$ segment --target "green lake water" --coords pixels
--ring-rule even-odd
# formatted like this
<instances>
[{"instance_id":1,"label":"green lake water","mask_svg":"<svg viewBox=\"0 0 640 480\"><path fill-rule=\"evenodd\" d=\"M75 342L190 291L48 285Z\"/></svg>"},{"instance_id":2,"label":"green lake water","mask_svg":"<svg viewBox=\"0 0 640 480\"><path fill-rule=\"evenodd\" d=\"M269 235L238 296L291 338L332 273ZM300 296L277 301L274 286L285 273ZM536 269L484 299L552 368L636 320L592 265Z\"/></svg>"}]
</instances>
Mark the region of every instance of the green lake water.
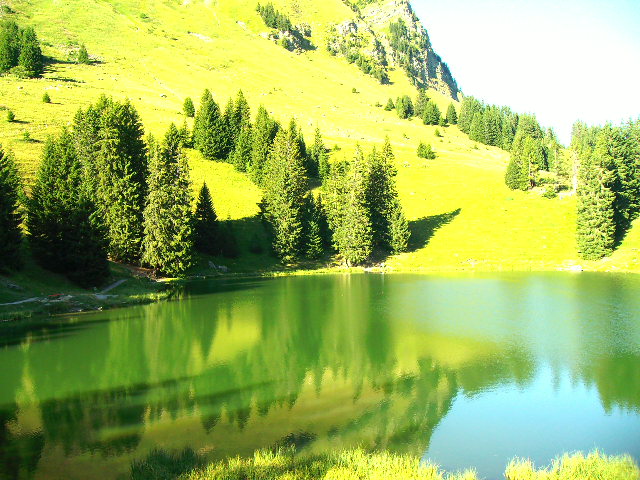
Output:
<instances>
[{"instance_id":1,"label":"green lake water","mask_svg":"<svg viewBox=\"0 0 640 480\"><path fill-rule=\"evenodd\" d=\"M303 455L359 446L372 450L386 449L429 459L452 471L474 466L484 478L499 479L509 458L522 455L544 465L560 452L600 448L607 453L628 453L640 460L640 277L631 275L545 273L541 274L436 275L337 275L193 282L182 289L172 301L102 312L63 317L26 331L0 331L0 478L117 478L128 471L130 464L157 447L175 451L188 446L211 460L238 455L293 440Z\"/></svg>"}]
</instances>

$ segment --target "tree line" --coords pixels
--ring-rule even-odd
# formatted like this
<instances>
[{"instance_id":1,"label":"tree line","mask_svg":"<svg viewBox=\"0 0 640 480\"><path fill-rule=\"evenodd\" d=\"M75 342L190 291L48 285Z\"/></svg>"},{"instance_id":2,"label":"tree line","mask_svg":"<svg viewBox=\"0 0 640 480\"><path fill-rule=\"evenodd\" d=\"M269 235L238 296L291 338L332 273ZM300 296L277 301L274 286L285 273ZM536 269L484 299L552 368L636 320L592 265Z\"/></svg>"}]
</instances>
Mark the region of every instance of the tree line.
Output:
<instances>
[{"instance_id":1,"label":"tree line","mask_svg":"<svg viewBox=\"0 0 640 480\"><path fill-rule=\"evenodd\" d=\"M206 185L202 186L195 213L192 212L191 186L186 158L183 153L184 137L172 124L160 142L150 136L146 138L137 112L129 102L119 102L103 96L97 103L77 112L72 127L47 140L35 181L28 196L23 193L13 158L7 154L0 155L0 219L3 235L0 269L20 268L23 233L20 224L24 223L30 250L36 262L44 268L64 275L81 286L95 286L103 282L109 274L107 259L150 267L167 275L181 275L192 265L194 252L198 250L208 253L225 253L220 229Z\"/></svg>"},{"instance_id":2,"label":"tree line","mask_svg":"<svg viewBox=\"0 0 640 480\"><path fill-rule=\"evenodd\" d=\"M400 119L408 119L414 117L420 118L425 125L432 125L445 126L458 124L458 115L455 106L450 102L446 112L443 114L435 102L429 99L425 90L420 88L414 102L409 95L404 95L397 97L395 101L391 98L389 98L384 108L387 111L395 111Z\"/></svg>"},{"instance_id":3,"label":"tree line","mask_svg":"<svg viewBox=\"0 0 640 480\"><path fill-rule=\"evenodd\" d=\"M230 99L223 114L209 91L204 91L196 116L192 136L194 145L207 159L226 161L233 164L238 171L247 172L250 178L265 190L261 208L261 215L271 235L273 250L284 262L292 262L304 258L317 259L326 253L337 252L348 265L359 265L369 260L374 252L398 253L407 249L408 225L399 203L395 182L396 172L388 139L381 154L374 151L365 157L359 148L352 162L329 163L327 150L323 143L320 130L316 129L313 144L307 146L303 135L293 118L286 128L270 116L264 107L260 106L252 124L249 105L240 90L235 100ZM322 186L319 194L309 191L311 178L319 179ZM357 191L366 191L366 196L352 195Z\"/></svg>"},{"instance_id":4,"label":"tree line","mask_svg":"<svg viewBox=\"0 0 640 480\"><path fill-rule=\"evenodd\" d=\"M578 175L577 236L578 249L582 258L589 260L597 260L610 254L621 241L640 211L640 119L620 126L589 127L580 121L573 125L571 148L579 163Z\"/></svg>"},{"instance_id":5,"label":"tree line","mask_svg":"<svg viewBox=\"0 0 640 480\"><path fill-rule=\"evenodd\" d=\"M41 75L43 71L43 57L41 48L34 27L20 28L16 22L12 20L5 20L0 23L0 73L10 72L20 77L29 78L37 77Z\"/></svg>"}]
</instances>

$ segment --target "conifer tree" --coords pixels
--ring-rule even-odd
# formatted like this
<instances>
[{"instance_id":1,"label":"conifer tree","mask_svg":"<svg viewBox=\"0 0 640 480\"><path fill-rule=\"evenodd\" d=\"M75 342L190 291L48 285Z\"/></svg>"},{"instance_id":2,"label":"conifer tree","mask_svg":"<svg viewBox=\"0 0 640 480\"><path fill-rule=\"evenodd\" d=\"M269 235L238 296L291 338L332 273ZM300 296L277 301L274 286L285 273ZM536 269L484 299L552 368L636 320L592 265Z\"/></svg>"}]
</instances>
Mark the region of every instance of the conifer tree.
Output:
<instances>
[{"instance_id":1,"label":"conifer tree","mask_svg":"<svg viewBox=\"0 0 640 480\"><path fill-rule=\"evenodd\" d=\"M226 158L229 146L228 129L225 118L221 114L218 104L214 101L209 90L205 90L202 96L200 106L196 114L193 133L194 141L194 147L199 150L206 159L213 160Z\"/></svg>"},{"instance_id":2,"label":"conifer tree","mask_svg":"<svg viewBox=\"0 0 640 480\"><path fill-rule=\"evenodd\" d=\"M232 161L229 157L235 147L235 143L240 131L241 125L236 123L235 114L235 104L234 100L230 98L227 103L223 116L223 120L224 129L220 131L223 136L219 139L223 144L223 151L224 149L223 157L219 157Z\"/></svg>"},{"instance_id":3,"label":"conifer tree","mask_svg":"<svg viewBox=\"0 0 640 480\"><path fill-rule=\"evenodd\" d=\"M401 207L400 203L397 197L393 199L390 207L389 222L389 243L391 254L397 254L405 252L407 250L410 234L409 225Z\"/></svg>"},{"instance_id":4,"label":"conifer tree","mask_svg":"<svg viewBox=\"0 0 640 480\"><path fill-rule=\"evenodd\" d=\"M77 62L80 64L84 64L86 65L90 64L90 59L86 48L84 44L82 44L78 52L77 58Z\"/></svg>"},{"instance_id":5,"label":"conifer tree","mask_svg":"<svg viewBox=\"0 0 640 480\"><path fill-rule=\"evenodd\" d=\"M41 75L43 70L43 60L42 53L35 31L31 26L22 32L21 39L20 54L18 60L18 64L24 68L28 76L35 77Z\"/></svg>"},{"instance_id":6,"label":"conifer tree","mask_svg":"<svg viewBox=\"0 0 640 480\"><path fill-rule=\"evenodd\" d=\"M595 150L592 155L581 163L579 173L577 220L577 238L578 250L581 257L587 260L597 260L610 254L613 250L616 232L615 218L615 194L613 190L615 178L613 161L608 152L608 144L610 131L602 131L599 136Z\"/></svg>"},{"instance_id":7,"label":"conifer tree","mask_svg":"<svg viewBox=\"0 0 640 480\"><path fill-rule=\"evenodd\" d=\"M267 161L268 155L276 134L278 130L278 126L276 122L270 118L268 113L264 107L260 105L257 115L253 131L252 148L252 156L250 168L247 169L251 177L258 185L262 185L263 175L263 170Z\"/></svg>"},{"instance_id":8,"label":"conifer tree","mask_svg":"<svg viewBox=\"0 0 640 480\"><path fill-rule=\"evenodd\" d=\"M277 255L286 263L297 259L302 251L303 227L303 200L307 185L307 180L300 153L297 135L295 131L280 130L276 135L265 169L264 182L264 215L273 232L273 248Z\"/></svg>"},{"instance_id":9,"label":"conifer tree","mask_svg":"<svg viewBox=\"0 0 640 480\"><path fill-rule=\"evenodd\" d=\"M328 165L326 148L323 142L321 133L319 128L316 128L314 138L314 142L310 150L311 176L323 178L328 174Z\"/></svg>"},{"instance_id":10,"label":"conifer tree","mask_svg":"<svg viewBox=\"0 0 640 480\"><path fill-rule=\"evenodd\" d=\"M469 138L474 141L482 143L486 143L485 134L484 117L481 112L476 112L474 115L469 134Z\"/></svg>"},{"instance_id":11,"label":"conifer tree","mask_svg":"<svg viewBox=\"0 0 640 480\"><path fill-rule=\"evenodd\" d=\"M396 102L396 111L400 119L406 119L412 117L414 114L414 108L411 99L407 94L403 96L398 98Z\"/></svg>"},{"instance_id":12,"label":"conifer tree","mask_svg":"<svg viewBox=\"0 0 640 480\"><path fill-rule=\"evenodd\" d=\"M385 107L384 108L385 111L391 111L395 109L396 108L394 103L392 99L390 97Z\"/></svg>"},{"instance_id":13,"label":"conifer tree","mask_svg":"<svg viewBox=\"0 0 640 480\"><path fill-rule=\"evenodd\" d=\"M251 123L251 112L250 107L241 89L237 94L234 106L234 119L233 121L238 134L243 128Z\"/></svg>"},{"instance_id":14,"label":"conifer tree","mask_svg":"<svg viewBox=\"0 0 640 480\"><path fill-rule=\"evenodd\" d=\"M423 89L420 89L416 98L416 101L414 105L415 115L420 118L424 117L425 110L429 101L429 99Z\"/></svg>"},{"instance_id":15,"label":"conifer tree","mask_svg":"<svg viewBox=\"0 0 640 480\"><path fill-rule=\"evenodd\" d=\"M315 201L316 211L320 234L323 244L324 249L332 247L332 232L328 220L327 216L327 212L324 205L322 193L318 195ZM329 178L329 172L326 177Z\"/></svg>"},{"instance_id":16,"label":"conifer tree","mask_svg":"<svg viewBox=\"0 0 640 480\"><path fill-rule=\"evenodd\" d=\"M519 132L514 141L511 152L510 160L505 173L505 183L510 189L527 191L531 186L531 165L525 151L525 143L528 138L523 132Z\"/></svg>"},{"instance_id":17,"label":"conifer tree","mask_svg":"<svg viewBox=\"0 0 640 480\"><path fill-rule=\"evenodd\" d=\"M0 73L8 72L10 69L18 64L21 46L20 41L20 30L16 22L10 20L0 23Z\"/></svg>"},{"instance_id":18,"label":"conifer tree","mask_svg":"<svg viewBox=\"0 0 640 480\"><path fill-rule=\"evenodd\" d=\"M195 108L192 99L189 97L187 97L184 102L183 107L183 113L188 117L193 118L195 115Z\"/></svg>"},{"instance_id":19,"label":"conifer tree","mask_svg":"<svg viewBox=\"0 0 640 480\"><path fill-rule=\"evenodd\" d=\"M439 125L441 114L440 110L434 102L430 102L426 105L423 116L423 121L425 125Z\"/></svg>"},{"instance_id":20,"label":"conifer tree","mask_svg":"<svg viewBox=\"0 0 640 480\"><path fill-rule=\"evenodd\" d=\"M191 188L188 165L182 151L182 140L179 132L175 125L171 124L163 143L156 151L150 163L149 194L144 214L144 237L142 262L165 274L176 276L183 274L191 265L193 251L191 205Z\"/></svg>"},{"instance_id":21,"label":"conifer tree","mask_svg":"<svg viewBox=\"0 0 640 480\"><path fill-rule=\"evenodd\" d=\"M417 149L417 157L429 160L437 158L435 153L432 149L431 144L426 144L422 142L420 142Z\"/></svg>"},{"instance_id":22,"label":"conifer tree","mask_svg":"<svg viewBox=\"0 0 640 480\"><path fill-rule=\"evenodd\" d=\"M250 123L243 126L238 136L234 150L232 154L231 160L237 171L246 172L251 163L252 158L253 136L253 129Z\"/></svg>"},{"instance_id":23,"label":"conifer tree","mask_svg":"<svg viewBox=\"0 0 640 480\"><path fill-rule=\"evenodd\" d=\"M100 285L109 274L104 229L99 219L99 213L86 184L83 181L82 165L75 151L72 136L65 130L57 140L49 139L45 146L43 159L37 173L30 197L27 202L27 226L32 253L37 262L46 269L66 275L69 279L84 287Z\"/></svg>"},{"instance_id":24,"label":"conifer tree","mask_svg":"<svg viewBox=\"0 0 640 480\"><path fill-rule=\"evenodd\" d=\"M469 135L471 131L472 122L476 113L481 113L483 109L483 105L478 100L473 97L464 97L461 106L458 118L458 125L461 131Z\"/></svg>"},{"instance_id":25,"label":"conifer tree","mask_svg":"<svg viewBox=\"0 0 640 480\"><path fill-rule=\"evenodd\" d=\"M452 102L450 103L447 109L446 116L446 120L450 125L454 125L458 123L457 113L455 107Z\"/></svg>"},{"instance_id":26,"label":"conifer tree","mask_svg":"<svg viewBox=\"0 0 640 480\"><path fill-rule=\"evenodd\" d=\"M19 268L22 264L21 246L22 242L22 232L20 226L22 222L22 215L20 209L20 198L22 194L22 188L18 171L12 155L4 152L0 146L0 272L5 272L11 269Z\"/></svg>"},{"instance_id":27,"label":"conifer tree","mask_svg":"<svg viewBox=\"0 0 640 480\"><path fill-rule=\"evenodd\" d=\"M324 243L322 238L321 225L321 211L318 210L313 193L309 193L305 198L305 210L304 214L305 220L305 230L304 238L305 252L306 256L311 259L318 259L324 254Z\"/></svg>"},{"instance_id":28,"label":"conifer tree","mask_svg":"<svg viewBox=\"0 0 640 480\"><path fill-rule=\"evenodd\" d=\"M640 139L638 133L637 123L630 122L625 125L614 128L605 128L608 139L606 146L607 153L615 166L615 182L614 187L616 198L614 206L615 210L615 218L617 229L616 236L620 241L626 232L640 212Z\"/></svg>"},{"instance_id":29,"label":"conifer tree","mask_svg":"<svg viewBox=\"0 0 640 480\"><path fill-rule=\"evenodd\" d=\"M486 110L484 114L484 143L493 146L498 146L502 145L502 140L501 135L502 131L501 118L500 113L495 106Z\"/></svg>"},{"instance_id":30,"label":"conifer tree","mask_svg":"<svg viewBox=\"0 0 640 480\"><path fill-rule=\"evenodd\" d=\"M204 181L197 199L195 212L193 218L194 246L199 251L211 255L217 255L221 254L221 250L220 227L209 190Z\"/></svg>"}]
</instances>

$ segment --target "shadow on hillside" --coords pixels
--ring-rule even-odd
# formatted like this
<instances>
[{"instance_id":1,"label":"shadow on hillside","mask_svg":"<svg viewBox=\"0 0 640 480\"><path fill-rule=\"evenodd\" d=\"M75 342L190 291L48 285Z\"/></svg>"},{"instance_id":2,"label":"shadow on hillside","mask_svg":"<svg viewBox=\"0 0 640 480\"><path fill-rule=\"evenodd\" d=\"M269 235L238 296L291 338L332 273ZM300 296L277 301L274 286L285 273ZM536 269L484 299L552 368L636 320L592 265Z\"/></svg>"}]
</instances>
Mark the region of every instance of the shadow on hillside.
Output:
<instances>
[{"instance_id":1,"label":"shadow on hillside","mask_svg":"<svg viewBox=\"0 0 640 480\"><path fill-rule=\"evenodd\" d=\"M452 222L461 212L461 208L448 212L428 217L424 217L414 221L409 222L409 227L411 234L408 246L408 251L412 252L425 247L438 229Z\"/></svg>"}]
</instances>

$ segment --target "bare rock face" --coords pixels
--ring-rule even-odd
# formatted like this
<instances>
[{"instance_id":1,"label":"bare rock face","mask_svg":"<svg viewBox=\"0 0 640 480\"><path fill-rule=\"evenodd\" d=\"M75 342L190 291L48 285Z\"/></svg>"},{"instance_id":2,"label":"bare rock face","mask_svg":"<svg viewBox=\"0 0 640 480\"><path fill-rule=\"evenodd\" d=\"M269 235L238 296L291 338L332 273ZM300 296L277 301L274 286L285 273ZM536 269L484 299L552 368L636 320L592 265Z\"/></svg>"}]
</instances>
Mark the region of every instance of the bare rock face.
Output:
<instances>
[{"instance_id":1,"label":"bare rock face","mask_svg":"<svg viewBox=\"0 0 640 480\"><path fill-rule=\"evenodd\" d=\"M353 2L344 1L353 9L356 17L334 26L327 47L333 54L342 54L350 61L359 60L358 53L362 54L366 67L363 71L384 79L389 65L403 69L416 86L434 89L454 99L458 100L459 89L447 65L433 49L427 32L413 11L409 0L380 0L360 9L354 6Z\"/></svg>"}]
</instances>

